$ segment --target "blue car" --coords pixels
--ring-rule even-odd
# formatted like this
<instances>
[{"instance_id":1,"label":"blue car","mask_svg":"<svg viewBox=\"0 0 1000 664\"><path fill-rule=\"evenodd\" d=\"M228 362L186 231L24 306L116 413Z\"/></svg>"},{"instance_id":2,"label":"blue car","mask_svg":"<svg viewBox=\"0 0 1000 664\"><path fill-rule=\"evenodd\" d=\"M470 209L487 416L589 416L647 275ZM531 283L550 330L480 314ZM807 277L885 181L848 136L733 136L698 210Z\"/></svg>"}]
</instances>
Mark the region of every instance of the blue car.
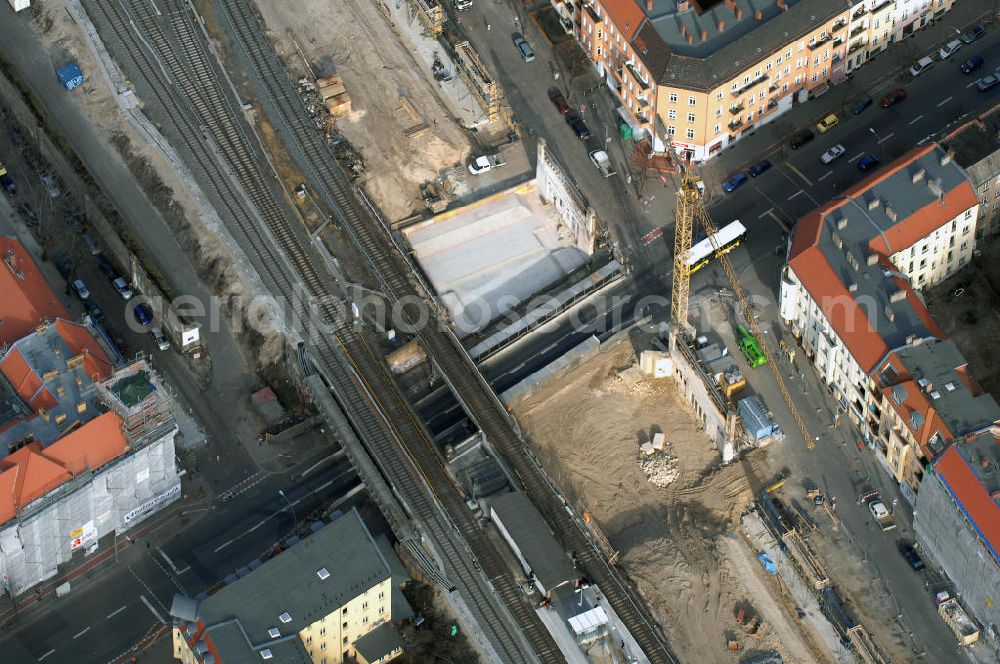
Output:
<instances>
[{"instance_id":1,"label":"blue car","mask_svg":"<svg viewBox=\"0 0 1000 664\"><path fill-rule=\"evenodd\" d=\"M747 172L752 177L756 177L770 169L772 167L772 163L768 160L764 160L750 167Z\"/></svg>"},{"instance_id":2,"label":"blue car","mask_svg":"<svg viewBox=\"0 0 1000 664\"><path fill-rule=\"evenodd\" d=\"M984 58L980 55L977 54L964 62L961 66L961 70L963 74L969 74L980 68L985 62Z\"/></svg>"},{"instance_id":3,"label":"blue car","mask_svg":"<svg viewBox=\"0 0 1000 664\"><path fill-rule=\"evenodd\" d=\"M747 182L749 178L745 172L741 171L732 176L722 184L722 188L727 192L732 192L739 187Z\"/></svg>"},{"instance_id":4,"label":"blue car","mask_svg":"<svg viewBox=\"0 0 1000 664\"><path fill-rule=\"evenodd\" d=\"M880 162L878 158L870 154L866 154L858 160L857 165L858 169L862 171L868 171L878 166Z\"/></svg>"},{"instance_id":5,"label":"blue car","mask_svg":"<svg viewBox=\"0 0 1000 664\"><path fill-rule=\"evenodd\" d=\"M153 319L152 310L145 304L138 304L134 310L133 315L137 323L143 326L150 324Z\"/></svg>"}]
</instances>

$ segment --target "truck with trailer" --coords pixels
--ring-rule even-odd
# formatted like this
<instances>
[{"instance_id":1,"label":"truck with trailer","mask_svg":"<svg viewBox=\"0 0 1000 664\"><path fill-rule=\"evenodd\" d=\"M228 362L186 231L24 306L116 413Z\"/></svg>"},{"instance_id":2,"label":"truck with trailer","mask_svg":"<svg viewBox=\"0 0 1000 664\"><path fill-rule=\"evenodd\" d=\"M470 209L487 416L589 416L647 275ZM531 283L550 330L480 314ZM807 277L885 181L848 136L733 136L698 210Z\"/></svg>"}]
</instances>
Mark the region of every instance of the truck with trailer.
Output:
<instances>
[{"instance_id":1,"label":"truck with trailer","mask_svg":"<svg viewBox=\"0 0 1000 664\"><path fill-rule=\"evenodd\" d=\"M468 168L470 173L474 175L482 174L505 166L506 162L500 154L491 154L478 157L469 163Z\"/></svg>"}]
</instances>

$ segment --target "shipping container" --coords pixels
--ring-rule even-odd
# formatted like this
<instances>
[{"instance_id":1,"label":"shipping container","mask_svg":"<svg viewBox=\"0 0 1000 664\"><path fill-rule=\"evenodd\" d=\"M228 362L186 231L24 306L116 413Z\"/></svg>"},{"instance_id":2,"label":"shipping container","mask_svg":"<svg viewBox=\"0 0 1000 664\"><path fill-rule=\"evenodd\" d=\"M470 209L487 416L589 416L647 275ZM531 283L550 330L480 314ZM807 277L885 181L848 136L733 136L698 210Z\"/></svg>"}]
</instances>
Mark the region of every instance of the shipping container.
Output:
<instances>
[{"instance_id":1,"label":"shipping container","mask_svg":"<svg viewBox=\"0 0 1000 664\"><path fill-rule=\"evenodd\" d=\"M84 77L82 72L76 63L69 63L57 71L57 76L60 82L66 90L71 90L83 84L84 82Z\"/></svg>"},{"instance_id":2,"label":"shipping container","mask_svg":"<svg viewBox=\"0 0 1000 664\"><path fill-rule=\"evenodd\" d=\"M26 9L30 6L30 0L8 0L8 2L14 11L17 12Z\"/></svg>"},{"instance_id":3,"label":"shipping container","mask_svg":"<svg viewBox=\"0 0 1000 664\"><path fill-rule=\"evenodd\" d=\"M751 436L756 442L775 434L775 424L758 396L752 396L740 400L737 404L737 409Z\"/></svg>"}]
</instances>

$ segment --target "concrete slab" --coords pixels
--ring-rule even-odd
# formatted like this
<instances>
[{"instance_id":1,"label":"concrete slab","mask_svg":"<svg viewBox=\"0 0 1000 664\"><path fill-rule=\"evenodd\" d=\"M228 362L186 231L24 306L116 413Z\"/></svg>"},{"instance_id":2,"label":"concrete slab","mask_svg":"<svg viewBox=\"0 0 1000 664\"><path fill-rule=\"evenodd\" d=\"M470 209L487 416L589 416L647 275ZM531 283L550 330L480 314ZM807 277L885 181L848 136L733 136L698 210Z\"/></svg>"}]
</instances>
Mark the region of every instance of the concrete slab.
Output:
<instances>
[{"instance_id":1,"label":"concrete slab","mask_svg":"<svg viewBox=\"0 0 1000 664\"><path fill-rule=\"evenodd\" d=\"M587 257L574 243L566 228L559 223L554 210L539 199L535 179L531 181L407 228L404 232L422 268L455 322L459 337L480 329L506 311L562 278L585 262Z\"/></svg>"}]
</instances>

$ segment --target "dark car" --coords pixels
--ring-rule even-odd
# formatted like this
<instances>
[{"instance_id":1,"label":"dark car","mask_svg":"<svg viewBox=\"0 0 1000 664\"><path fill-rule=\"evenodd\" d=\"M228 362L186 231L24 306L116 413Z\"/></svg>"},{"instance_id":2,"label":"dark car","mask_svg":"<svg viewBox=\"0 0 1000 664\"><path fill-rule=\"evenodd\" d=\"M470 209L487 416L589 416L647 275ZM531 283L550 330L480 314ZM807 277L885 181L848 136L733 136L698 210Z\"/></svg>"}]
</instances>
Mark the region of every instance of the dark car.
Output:
<instances>
[{"instance_id":1,"label":"dark car","mask_svg":"<svg viewBox=\"0 0 1000 664\"><path fill-rule=\"evenodd\" d=\"M884 109L886 109L905 99L906 99L907 94L904 88L897 88L889 93L881 99L880 106Z\"/></svg>"},{"instance_id":2,"label":"dark car","mask_svg":"<svg viewBox=\"0 0 1000 664\"><path fill-rule=\"evenodd\" d=\"M873 104L873 99L869 96L865 96L854 104L851 109L852 113L856 115L860 114L870 106Z\"/></svg>"},{"instance_id":3,"label":"dark car","mask_svg":"<svg viewBox=\"0 0 1000 664\"><path fill-rule=\"evenodd\" d=\"M966 44L971 44L986 35L986 29L981 25L977 24L965 33L960 36L961 41Z\"/></svg>"},{"instance_id":4,"label":"dark car","mask_svg":"<svg viewBox=\"0 0 1000 664\"><path fill-rule=\"evenodd\" d=\"M0 186L8 196L13 197L17 195L17 186L12 177L8 174L0 175Z\"/></svg>"},{"instance_id":5,"label":"dark car","mask_svg":"<svg viewBox=\"0 0 1000 664\"><path fill-rule=\"evenodd\" d=\"M814 133L810 130L804 130L793 137L789 144L792 149L798 149L810 141L814 139Z\"/></svg>"},{"instance_id":6,"label":"dark car","mask_svg":"<svg viewBox=\"0 0 1000 664\"><path fill-rule=\"evenodd\" d=\"M756 177L770 169L772 167L772 163L768 160L762 160L762 161L748 168L747 172L750 177Z\"/></svg>"},{"instance_id":7,"label":"dark car","mask_svg":"<svg viewBox=\"0 0 1000 664\"><path fill-rule=\"evenodd\" d=\"M727 192L731 192L738 188L747 182L748 180L747 174L742 171L736 173L724 182L722 184L722 188Z\"/></svg>"},{"instance_id":8,"label":"dark car","mask_svg":"<svg viewBox=\"0 0 1000 664\"><path fill-rule=\"evenodd\" d=\"M68 280L71 273L71 266L67 259L63 255L59 255L54 258L54 264L58 272L63 278Z\"/></svg>"},{"instance_id":9,"label":"dark car","mask_svg":"<svg viewBox=\"0 0 1000 664\"><path fill-rule=\"evenodd\" d=\"M566 115L570 111L570 107L566 99L558 88L551 88L548 93L549 98L560 114Z\"/></svg>"},{"instance_id":10,"label":"dark car","mask_svg":"<svg viewBox=\"0 0 1000 664\"><path fill-rule=\"evenodd\" d=\"M900 547L900 553L902 556L909 564L914 571L919 572L927 566L911 544L905 544Z\"/></svg>"},{"instance_id":11,"label":"dark car","mask_svg":"<svg viewBox=\"0 0 1000 664\"><path fill-rule=\"evenodd\" d=\"M872 169L878 166L880 162L878 158L870 154L865 154L858 160L857 165L858 169L864 172Z\"/></svg>"},{"instance_id":12,"label":"dark car","mask_svg":"<svg viewBox=\"0 0 1000 664\"><path fill-rule=\"evenodd\" d=\"M984 58L980 55L977 54L963 62L960 68L963 74L969 74L980 68L985 62Z\"/></svg>"},{"instance_id":13,"label":"dark car","mask_svg":"<svg viewBox=\"0 0 1000 664\"><path fill-rule=\"evenodd\" d=\"M84 303L84 308L94 321L98 323L102 322L105 318L104 312L103 312L98 305L91 300L86 300Z\"/></svg>"},{"instance_id":14,"label":"dark car","mask_svg":"<svg viewBox=\"0 0 1000 664\"><path fill-rule=\"evenodd\" d=\"M145 304L137 304L133 312L133 315L137 323L143 326L150 324L154 318L151 309Z\"/></svg>"},{"instance_id":15,"label":"dark car","mask_svg":"<svg viewBox=\"0 0 1000 664\"><path fill-rule=\"evenodd\" d=\"M572 113L566 114L566 120L578 138L582 140L586 140L590 137L590 133L582 118L578 114Z\"/></svg>"},{"instance_id":16,"label":"dark car","mask_svg":"<svg viewBox=\"0 0 1000 664\"><path fill-rule=\"evenodd\" d=\"M121 277L118 271L108 258L104 254L99 254L97 257L98 266L102 273L112 282Z\"/></svg>"}]
</instances>

